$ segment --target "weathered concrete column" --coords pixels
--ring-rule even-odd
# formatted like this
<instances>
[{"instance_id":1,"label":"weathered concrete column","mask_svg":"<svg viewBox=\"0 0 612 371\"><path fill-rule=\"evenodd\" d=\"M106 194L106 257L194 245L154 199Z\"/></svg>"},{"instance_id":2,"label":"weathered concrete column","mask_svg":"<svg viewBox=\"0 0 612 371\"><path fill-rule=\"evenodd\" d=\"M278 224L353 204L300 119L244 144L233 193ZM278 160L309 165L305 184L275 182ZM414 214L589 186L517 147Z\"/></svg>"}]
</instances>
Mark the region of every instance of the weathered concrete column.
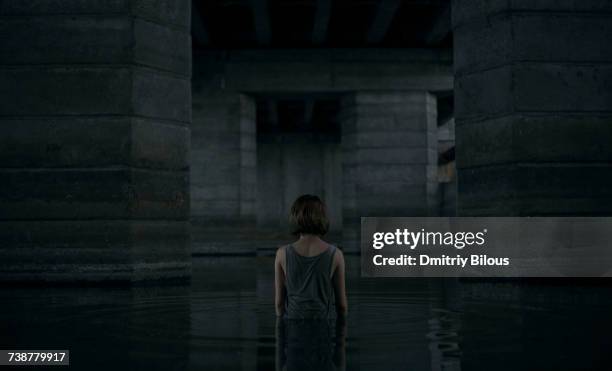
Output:
<instances>
[{"instance_id":1,"label":"weathered concrete column","mask_svg":"<svg viewBox=\"0 0 612 371\"><path fill-rule=\"evenodd\" d=\"M194 247L196 253L239 253L254 252L253 244L245 250L236 246L223 244L225 231L235 238L236 231L255 225L256 173L256 107L254 99L246 95L225 89L223 75L223 58L201 58L197 53L194 57L193 101L193 118L191 148L192 219L194 234Z\"/></svg>"},{"instance_id":2,"label":"weathered concrete column","mask_svg":"<svg viewBox=\"0 0 612 371\"><path fill-rule=\"evenodd\" d=\"M339 138L319 133L267 133L258 136L258 172L257 223L258 229L276 230L280 233L288 231L288 216L293 203L301 194L312 194L319 195L326 204L330 223L330 232L336 234L342 231L342 154Z\"/></svg>"},{"instance_id":3,"label":"weathered concrete column","mask_svg":"<svg viewBox=\"0 0 612 371\"><path fill-rule=\"evenodd\" d=\"M610 215L612 211L612 80L612 2L603 1L503 0L481 1L455 0L453 4L455 95L458 182L458 214L463 215Z\"/></svg>"},{"instance_id":4,"label":"weathered concrete column","mask_svg":"<svg viewBox=\"0 0 612 371\"><path fill-rule=\"evenodd\" d=\"M255 104L251 98L241 94L221 91L210 91L203 93L194 88L194 121L192 133L192 214L194 222L218 224L229 222L243 224L253 223L255 219L256 169Z\"/></svg>"},{"instance_id":5,"label":"weathered concrete column","mask_svg":"<svg viewBox=\"0 0 612 371\"><path fill-rule=\"evenodd\" d=\"M358 248L357 243L361 217L372 216L420 216L435 215L437 208L436 192L437 186L437 114L435 97L428 92L420 91L396 91L392 92L359 92L351 94L343 99L341 116L342 124L343 170L343 241L349 250Z\"/></svg>"},{"instance_id":6,"label":"weathered concrete column","mask_svg":"<svg viewBox=\"0 0 612 371\"><path fill-rule=\"evenodd\" d=\"M191 75L190 1L120 1L59 1L29 2L10 0L0 3L2 46L0 53L0 116L0 281L136 281L154 279L183 278L190 276L189 231L189 127L191 119Z\"/></svg>"}]
</instances>

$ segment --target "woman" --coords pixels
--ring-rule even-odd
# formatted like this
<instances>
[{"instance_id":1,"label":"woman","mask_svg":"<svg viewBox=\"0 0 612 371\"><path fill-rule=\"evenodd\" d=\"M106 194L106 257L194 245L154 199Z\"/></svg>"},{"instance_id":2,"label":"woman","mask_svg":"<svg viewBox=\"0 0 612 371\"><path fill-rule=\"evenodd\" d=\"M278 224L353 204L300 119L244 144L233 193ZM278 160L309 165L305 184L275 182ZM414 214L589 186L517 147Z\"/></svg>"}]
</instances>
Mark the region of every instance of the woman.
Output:
<instances>
[{"instance_id":1,"label":"woman","mask_svg":"<svg viewBox=\"0 0 612 371\"><path fill-rule=\"evenodd\" d=\"M345 286L345 264L342 252L334 246L329 244L320 238L328 232L329 224L324 204L317 196L309 195L303 195L296 200L291 208L290 221L293 235L300 237L296 242L278 249L276 254L275 265L275 300L277 316L289 319L331 319L337 316L342 319L346 316L348 310Z\"/></svg>"}]
</instances>

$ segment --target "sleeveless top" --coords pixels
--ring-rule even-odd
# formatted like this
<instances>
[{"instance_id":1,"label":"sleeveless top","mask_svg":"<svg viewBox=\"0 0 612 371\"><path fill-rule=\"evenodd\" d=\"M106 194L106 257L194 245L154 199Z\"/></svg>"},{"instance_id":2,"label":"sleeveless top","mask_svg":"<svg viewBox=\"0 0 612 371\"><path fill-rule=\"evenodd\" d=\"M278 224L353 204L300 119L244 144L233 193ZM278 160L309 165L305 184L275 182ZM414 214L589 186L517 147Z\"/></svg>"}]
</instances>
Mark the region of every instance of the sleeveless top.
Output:
<instances>
[{"instance_id":1,"label":"sleeveless top","mask_svg":"<svg viewBox=\"0 0 612 371\"><path fill-rule=\"evenodd\" d=\"M286 285L287 293L285 319L331 319L335 317L334 302L334 290L331 278L331 270L336 248L332 245L325 251L315 256L309 257L299 255L291 244L285 247L286 263Z\"/></svg>"}]
</instances>

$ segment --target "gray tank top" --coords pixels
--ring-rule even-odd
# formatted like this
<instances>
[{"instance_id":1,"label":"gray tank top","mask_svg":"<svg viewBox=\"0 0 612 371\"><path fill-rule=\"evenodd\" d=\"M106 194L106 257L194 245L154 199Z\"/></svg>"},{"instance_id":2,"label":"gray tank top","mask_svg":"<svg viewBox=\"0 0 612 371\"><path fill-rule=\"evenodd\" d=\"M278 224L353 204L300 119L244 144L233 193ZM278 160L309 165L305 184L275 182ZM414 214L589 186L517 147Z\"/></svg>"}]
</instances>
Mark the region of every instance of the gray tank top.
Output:
<instances>
[{"instance_id":1,"label":"gray tank top","mask_svg":"<svg viewBox=\"0 0 612 371\"><path fill-rule=\"evenodd\" d=\"M287 295L285 317L289 319L329 319L335 317L334 302L334 291L331 279L331 270L336 248L332 245L325 251L318 255L310 257L300 256L291 244L285 247L286 263L286 283Z\"/></svg>"}]
</instances>

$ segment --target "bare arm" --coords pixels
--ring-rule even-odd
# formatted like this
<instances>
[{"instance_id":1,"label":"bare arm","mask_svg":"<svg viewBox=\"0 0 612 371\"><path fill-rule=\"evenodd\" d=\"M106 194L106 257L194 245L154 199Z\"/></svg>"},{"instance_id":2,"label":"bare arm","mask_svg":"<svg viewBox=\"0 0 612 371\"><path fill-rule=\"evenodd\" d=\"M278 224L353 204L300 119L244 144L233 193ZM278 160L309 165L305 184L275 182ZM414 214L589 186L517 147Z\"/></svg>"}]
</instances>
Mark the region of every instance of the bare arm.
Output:
<instances>
[{"instance_id":1,"label":"bare arm","mask_svg":"<svg viewBox=\"0 0 612 371\"><path fill-rule=\"evenodd\" d=\"M338 250L335 255L335 260L336 268L333 275L333 281L335 296L336 307L337 313L339 317L345 317L348 312L348 306L346 294L345 281L345 262L344 257L342 251Z\"/></svg>"},{"instance_id":2,"label":"bare arm","mask_svg":"<svg viewBox=\"0 0 612 371\"><path fill-rule=\"evenodd\" d=\"M284 314L285 308L286 293L285 280L284 264L285 256L285 252L283 248L279 248L276 253L275 264L275 301L276 315L281 316Z\"/></svg>"}]
</instances>

